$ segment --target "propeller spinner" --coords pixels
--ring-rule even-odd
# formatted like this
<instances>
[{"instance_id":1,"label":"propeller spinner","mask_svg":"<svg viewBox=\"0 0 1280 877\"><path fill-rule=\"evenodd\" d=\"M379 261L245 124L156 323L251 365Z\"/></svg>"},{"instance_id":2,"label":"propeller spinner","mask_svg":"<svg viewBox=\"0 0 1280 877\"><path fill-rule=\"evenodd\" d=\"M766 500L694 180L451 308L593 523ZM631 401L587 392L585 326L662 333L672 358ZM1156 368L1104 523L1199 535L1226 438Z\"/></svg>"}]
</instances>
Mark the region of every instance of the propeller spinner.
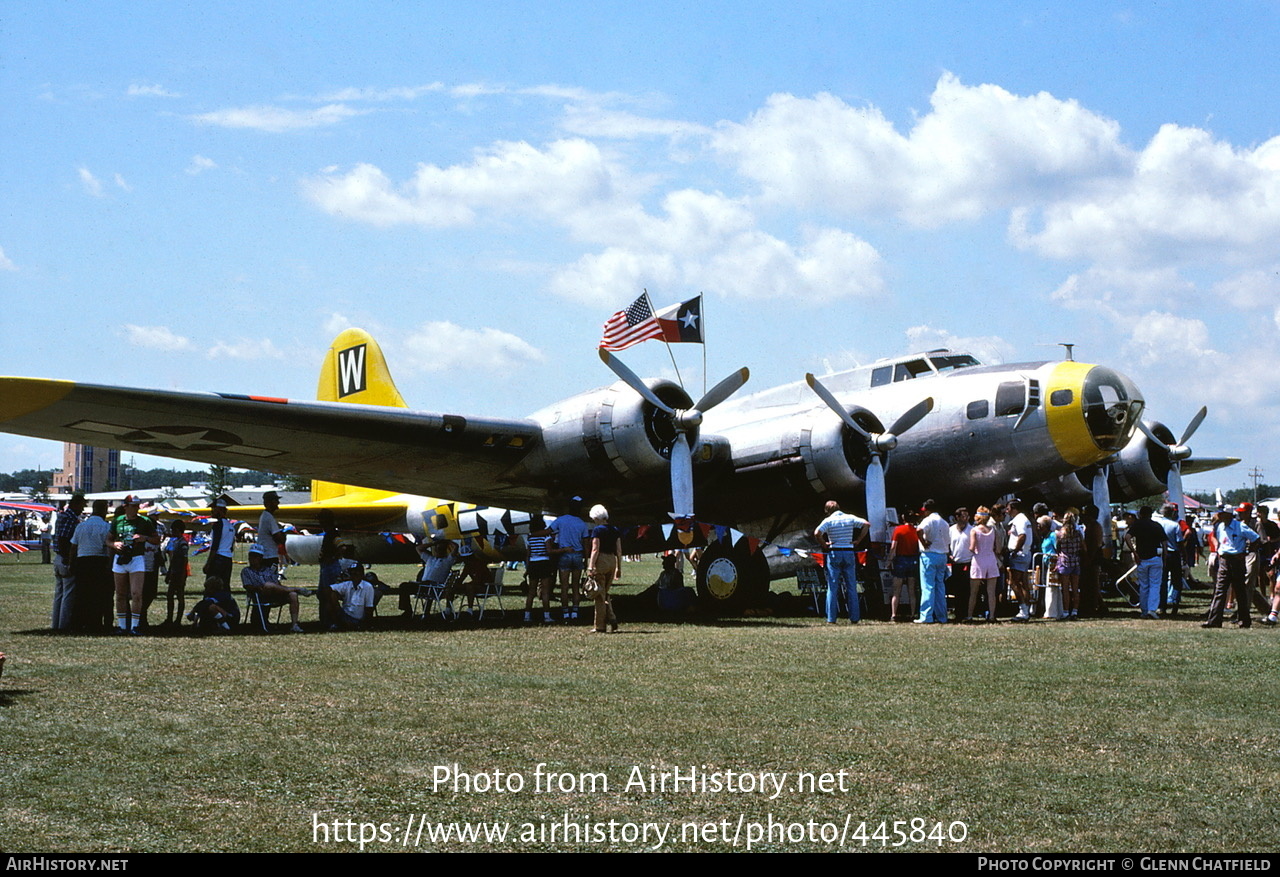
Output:
<instances>
[{"instance_id":1,"label":"propeller spinner","mask_svg":"<svg viewBox=\"0 0 1280 877\"><path fill-rule=\"evenodd\" d=\"M865 440L870 460L867 467L865 481L866 507L871 533L871 542L889 542L886 518L887 504L884 474L885 456L897 446L899 437L913 427L935 407L933 397L927 397L904 413L884 433L872 434L858 424L834 395L810 372L806 377L807 384L841 420L850 429Z\"/></svg>"},{"instance_id":2,"label":"propeller spinner","mask_svg":"<svg viewBox=\"0 0 1280 877\"><path fill-rule=\"evenodd\" d=\"M670 461L673 507L672 518L693 518L693 488L692 451L704 413L727 399L745 384L749 377L749 370L743 367L714 386L689 409L674 409L661 399L629 368L602 347L599 351L600 358L619 378L653 406L669 415L676 435L671 448Z\"/></svg>"}]
</instances>

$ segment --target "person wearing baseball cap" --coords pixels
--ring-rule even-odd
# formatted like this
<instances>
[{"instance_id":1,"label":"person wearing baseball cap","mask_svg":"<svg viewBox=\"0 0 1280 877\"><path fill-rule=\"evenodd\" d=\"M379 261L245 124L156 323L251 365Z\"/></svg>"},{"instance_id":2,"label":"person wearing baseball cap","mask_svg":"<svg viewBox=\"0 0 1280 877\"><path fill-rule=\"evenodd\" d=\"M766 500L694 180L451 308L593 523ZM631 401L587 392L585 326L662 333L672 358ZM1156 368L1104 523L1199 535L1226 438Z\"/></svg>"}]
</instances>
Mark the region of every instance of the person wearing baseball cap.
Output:
<instances>
[{"instance_id":1,"label":"person wearing baseball cap","mask_svg":"<svg viewBox=\"0 0 1280 877\"><path fill-rule=\"evenodd\" d=\"M278 605L288 604L292 621L291 632L300 633L304 631L299 623L299 596L310 596L312 592L306 589L298 589L281 586L275 564L266 564L261 546L255 544L250 547L248 555L249 564L241 573L242 585L246 591L257 595L263 603Z\"/></svg>"}]
</instances>

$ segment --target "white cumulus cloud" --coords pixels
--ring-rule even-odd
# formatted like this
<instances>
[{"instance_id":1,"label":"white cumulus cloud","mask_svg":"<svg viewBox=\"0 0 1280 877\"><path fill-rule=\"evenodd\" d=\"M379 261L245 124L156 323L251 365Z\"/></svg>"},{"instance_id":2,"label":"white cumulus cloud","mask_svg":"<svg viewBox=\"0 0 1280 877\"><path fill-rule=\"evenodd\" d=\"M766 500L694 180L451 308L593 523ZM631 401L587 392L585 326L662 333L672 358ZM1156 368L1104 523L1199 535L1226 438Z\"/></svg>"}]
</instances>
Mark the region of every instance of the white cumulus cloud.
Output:
<instances>
[{"instance_id":1,"label":"white cumulus cloud","mask_svg":"<svg viewBox=\"0 0 1280 877\"><path fill-rule=\"evenodd\" d=\"M213 359L223 358L240 360L283 359L286 355L268 338L260 339L241 339L236 342L219 341L210 348L207 353L208 358Z\"/></svg>"},{"instance_id":2,"label":"white cumulus cloud","mask_svg":"<svg viewBox=\"0 0 1280 877\"><path fill-rule=\"evenodd\" d=\"M1183 317L1166 312L1150 311L1134 322L1125 351L1136 357L1143 366L1166 364L1170 366L1194 363L1210 368L1226 361L1226 357L1211 346L1208 326L1200 319Z\"/></svg>"},{"instance_id":3,"label":"white cumulus cloud","mask_svg":"<svg viewBox=\"0 0 1280 877\"><path fill-rule=\"evenodd\" d=\"M505 142L477 152L471 164L443 167L421 163L412 178L403 185L396 185L377 167L363 163L346 174L331 173L304 182L305 192L326 212L378 225L410 223L441 227L471 224L482 209L501 214L527 213L561 215L610 198L618 169L612 168L598 148L583 139L557 140L542 151L525 142Z\"/></svg>"},{"instance_id":4,"label":"white cumulus cloud","mask_svg":"<svg viewBox=\"0 0 1280 877\"><path fill-rule=\"evenodd\" d=\"M126 340L130 345L141 348L166 352L190 351L194 347L188 338L177 334L167 327L161 326L142 326L126 323L123 327L125 334Z\"/></svg>"},{"instance_id":5,"label":"white cumulus cloud","mask_svg":"<svg viewBox=\"0 0 1280 877\"><path fill-rule=\"evenodd\" d=\"M17 267L13 261L7 257L2 247L0 247L0 270L11 271L18 271Z\"/></svg>"},{"instance_id":6,"label":"white cumulus cloud","mask_svg":"<svg viewBox=\"0 0 1280 877\"><path fill-rule=\"evenodd\" d=\"M217 163L211 159L202 155L197 154L193 156L191 162L186 169L186 173L190 175L198 175L208 170L212 170L218 167Z\"/></svg>"},{"instance_id":7,"label":"white cumulus cloud","mask_svg":"<svg viewBox=\"0 0 1280 877\"><path fill-rule=\"evenodd\" d=\"M1014 346L1003 338L994 335L980 336L959 336L944 329L940 329L927 325L919 325L907 328L906 333L909 348L913 350L929 350L941 348L948 348L954 351L971 353L985 364L999 364L1013 360L1016 352Z\"/></svg>"},{"instance_id":8,"label":"white cumulus cloud","mask_svg":"<svg viewBox=\"0 0 1280 877\"><path fill-rule=\"evenodd\" d=\"M1054 259L1090 259L1107 265L1189 264L1273 261L1280 246L1280 136L1251 149L1240 149L1213 138L1208 131L1165 124L1139 154L1131 173L1060 199L1038 210L1025 208L1015 213L1010 231L1015 244Z\"/></svg>"},{"instance_id":9,"label":"white cumulus cloud","mask_svg":"<svg viewBox=\"0 0 1280 877\"><path fill-rule=\"evenodd\" d=\"M165 89L162 85L151 83L134 83L129 86L127 90L127 94L132 97L163 97L174 98L182 96L178 93Z\"/></svg>"},{"instance_id":10,"label":"white cumulus cloud","mask_svg":"<svg viewBox=\"0 0 1280 877\"><path fill-rule=\"evenodd\" d=\"M104 193L102 184L87 167L81 166L76 170L84 192L94 197L103 197Z\"/></svg>"},{"instance_id":11,"label":"white cumulus cloud","mask_svg":"<svg viewBox=\"0 0 1280 877\"><path fill-rule=\"evenodd\" d=\"M1095 266L1068 277L1051 295L1052 300L1072 309L1099 309L1105 312L1124 311L1130 314L1144 307L1159 307L1167 309L1180 305L1193 303L1198 299L1195 285L1181 276L1176 268L1166 267L1136 269Z\"/></svg>"},{"instance_id":12,"label":"white cumulus cloud","mask_svg":"<svg viewBox=\"0 0 1280 877\"><path fill-rule=\"evenodd\" d=\"M807 99L778 93L744 123L722 123L712 147L761 188L767 198L779 202L846 213L896 215L923 227L978 217L991 210L1011 207L1124 170L1130 158L1119 140L1119 124L1044 92L1029 97L1015 95L995 85L966 86L951 74L943 74L932 93L930 112L917 119L909 132L903 135L876 107L854 107L827 93Z\"/></svg>"},{"instance_id":13,"label":"white cumulus cloud","mask_svg":"<svg viewBox=\"0 0 1280 877\"><path fill-rule=\"evenodd\" d=\"M457 374L477 371L500 374L517 371L530 363L544 361L545 354L514 334L491 328L474 329L462 327L450 322L437 321L424 323L399 342L400 349L396 355L397 368L404 368L408 373Z\"/></svg>"},{"instance_id":14,"label":"white cumulus cloud","mask_svg":"<svg viewBox=\"0 0 1280 877\"><path fill-rule=\"evenodd\" d=\"M587 141L575 138L553 142L542 150L527 143L500 143L477 153L471 163L446 167L424 164L404 184L396 184L381 169L365 163L345 173L328 173L304 182L304 191L324 212L376 225L417 224L432 227L471 225L486 220L520 219L559 224L579 241L600 247L555 274L550 287L557 293L586 302L633 293L638 286L681 285L735 297L805 297L817 300L882 293L882 258L868 243L845 231L830 228L805 230L799 244L785 241L760 229L748 201L691 189L672 191L662 198L659 212L647 212L641 201L646 185Z\"/></svg>"},{"instance_id":15,"label":"white cumulus cloud","mask_svg":"<svg viewBox=\"0 0 1280 877\"><path fill-rule=\"evenodd\" d=\"M196 123L232 128L244 128L273 133L281 133L336 124L365 112L340 103L333 103L311 109L290 109L282 107L261 105L227 109L191 116Z\"/></svg>"}]
</instances>

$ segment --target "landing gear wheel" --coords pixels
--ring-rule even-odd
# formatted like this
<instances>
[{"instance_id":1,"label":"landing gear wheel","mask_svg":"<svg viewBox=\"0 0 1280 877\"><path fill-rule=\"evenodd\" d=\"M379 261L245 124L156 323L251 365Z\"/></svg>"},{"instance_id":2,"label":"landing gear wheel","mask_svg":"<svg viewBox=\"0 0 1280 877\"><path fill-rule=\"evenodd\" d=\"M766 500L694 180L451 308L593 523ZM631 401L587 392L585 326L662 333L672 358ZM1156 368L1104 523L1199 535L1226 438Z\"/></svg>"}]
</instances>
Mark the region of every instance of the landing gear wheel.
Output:
<instances>
[{"instance_id":1,"label":"landing gear wheel","mask_svg":"<svg viewBox=\"0 0 1280 877\"><path fill-rule=\"evenodd\" d=\"M768 564L761 552L752 553L744 546L730 547L717 542L710 545L704 550L697 572L696 582L701 605L705 609L716 614L731 614L762 604L768 589Z\"/></svg>"}]
</instances>

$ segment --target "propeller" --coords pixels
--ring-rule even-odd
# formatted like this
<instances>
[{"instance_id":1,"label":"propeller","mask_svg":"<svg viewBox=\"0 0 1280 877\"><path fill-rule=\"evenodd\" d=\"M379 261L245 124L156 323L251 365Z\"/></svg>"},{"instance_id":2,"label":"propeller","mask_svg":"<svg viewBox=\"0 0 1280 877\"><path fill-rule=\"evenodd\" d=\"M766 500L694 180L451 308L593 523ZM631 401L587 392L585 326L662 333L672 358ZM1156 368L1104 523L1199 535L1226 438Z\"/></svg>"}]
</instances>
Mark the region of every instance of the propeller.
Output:
<instances>
[{"instance_id":1,"label":"propeller","mask_svg":"<svg viewBox=\"0 0 1280 877\"><path fill-rule=\"evenodd\" d=\"M619 378L653 406L669 415L676 434L670 453L670 466L673 507L672 518L693 518L693 490L692 449L705 413L730 397L748 381L750 371L745 367L736 371L710 389L689 409L674 409L665 402L637 375L616 357L601 347L598 352L601 359Z\"/></svg>"},{"instance_id":2,"label":"propeller","mask_svg":"<svg viewBox=\"0 0 1280 877\"><path fill-rule=\"evenodd\" d=\"M1111 466L1105 461L1097 465L1092 482L1092 504L1098 508L1098 522L1102 528L1103 545L1107 547L1111 546L1111 530L1109 523L1111 516L1111 505L1109 485L1109 481Z\"/></svg>"},{"instance_id":3,"label":"propeller","mask_svg":"<svg viewBox=\"0 0 1280 877\"><path fill-rule=\"evenodd\" d=\"M934 408L934 400L929 396L906 411L884 433L872 434L858 424L836 397L811 372L805 378L809 386L840 419L849 428L864 439L870 459L864 480L866 507L870 526L872 542L888 542L886 520L887 507L884 468L886 455L897 447L899 437L914 426Z\"/></svg>"},{"instance_id":4,"label":"propeller","mask_svg":"<svg viewBox=\"0 0 1280 877\"><path fill-rule=\"evenodd\" d=\"M1179 519L1185 518L1185 500L1182 488L1181 473L1181 463L1191 457L1192 451L1186 444L1202 423L1207 414L1207 407L1202 406L1185 429L1180 439L1175 443L1169 444L1161 440L1147 424L1139 418L1138 427L1150 441L1165 449L1168 454L1170 467L1167 483L1170 500L1177 505Z\"/></svg>"}]
</instances>

